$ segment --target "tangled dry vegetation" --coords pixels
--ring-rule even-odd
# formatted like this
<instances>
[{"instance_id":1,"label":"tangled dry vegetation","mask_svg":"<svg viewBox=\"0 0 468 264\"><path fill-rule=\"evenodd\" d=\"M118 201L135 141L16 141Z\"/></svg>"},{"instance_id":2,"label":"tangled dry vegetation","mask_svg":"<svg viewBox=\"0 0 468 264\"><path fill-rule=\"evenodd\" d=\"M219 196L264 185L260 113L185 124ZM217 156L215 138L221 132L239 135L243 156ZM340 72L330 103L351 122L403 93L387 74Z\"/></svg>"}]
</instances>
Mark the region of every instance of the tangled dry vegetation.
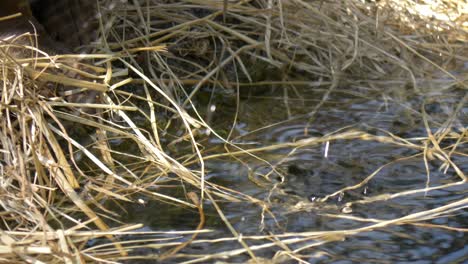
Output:
<instances>
[{"instance_id":1,"label":"tangled dry vegetation","mask_svg":"<svg viewBox=\"0 0 468 264\"><path fill-rule=\"evenodd\" d=\"M221 156L252 155L261 157L262 152L278 148L298 148L335 140L367 140L402 146L418 150L420 159L440 159L446 168L454 168L460 181L430 188L442 188L466 183L466 176L452 160L453 156L466 156L462 147L467 141L467 128L453 126L467 100L466 62L468 58L466 17L468 7L465 1L437 1L443 9L434 10L446 15L447 21L415 15L414 1L398 1L405 4L403 13L393 5L395 1L283 1L261 0L223 1L156 1L100 2L100 38L91 44L94 52L88 54L50 56L35 47L34 35L25 34L0 42L2 85L0 112L0 202L1 208L0 260L8 262L67 263L104 260L115 261L137 258L174 258L178 261L203 262L247 253L255 262L255 251L267 248L281 248L270 262L301 258L303 250L369 230L397 224L417 224L425 220L452 213L468 205L467 198L441 207L390 220L354 219L371 223L359 229L279 234L274 237L241 237L223 216L218 200L254 203L268 210L268 204L228 188L205 181L204 161ZM369 89L393 96L405 96L392 88L405 86L420 95L432 92L426 83L438 83L439 92L460 91L462 95L455 111L435 133L430 122L426 121L428 134L416 143L393 135L377 136L358 131L343 130L331 135L257 149L243 150L226 140L230 153L206 153L197 140L206 136L210 128L191 105L199 89L213 89L228 96L256 86L274 85L287 89L302 86L326 90L311 117L338 86L347 86L350 92ZM108 204L138 203L140 197L195 209L201 213L197 232L158 233L161 237L146 239L147 233L134 231L140 227L119 222L119 214L109 209ZM198 243L196 234L204 231L203 203L209 199L234 236L223 241L238 240L240 247L231 251L196 255L183 255L181 250L190 242ZM426 188L390 195L384 194L348 204L369 203L430 190ZM163 188L182 184L189 186L186 198L166 195ZM135 256L145 248L160 249L161 255ZM361 186L372 179L373 173L363 182L338 191L330 196ZM99 101L84 102L78 98L98 95ZM126 235L141 236L140 240L118 241ZM100 239L107 241L93 247L88 241ZM187 236L187 243L177 244L179 236ZM27 39L31 45L18 45L18 39ZM170 151L180 145L185 153ZM295 244L307 242L306 246L292 249ZM171 131L185 131L175 138ZM256 246L249 246L252 239L258 242Z\"/></svg>"}]
</instances>

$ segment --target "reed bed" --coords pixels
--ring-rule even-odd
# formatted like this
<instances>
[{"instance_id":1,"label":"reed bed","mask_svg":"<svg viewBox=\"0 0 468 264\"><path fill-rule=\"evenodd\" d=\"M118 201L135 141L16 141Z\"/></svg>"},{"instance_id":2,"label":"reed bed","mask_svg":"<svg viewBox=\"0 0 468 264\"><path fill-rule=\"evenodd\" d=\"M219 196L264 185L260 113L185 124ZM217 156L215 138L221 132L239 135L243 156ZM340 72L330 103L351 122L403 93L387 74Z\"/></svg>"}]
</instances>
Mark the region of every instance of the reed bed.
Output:
<instances>
[{"instance_id":1,"label":"reed bed","mask_svg":"<svg viewBox=\"0 0 468 264\"><path fill-rule=\"evenodd\" d=\"M283 1L261 0L223 1L156 1L99 1L99 37L86 48L94 51L84 54L49 55L36 46L35 35L26 34L0 41L2 85L0 112L0 164L1 226L0 261L45 263L108 262L142 259L191 263L206 263L247 254L253 263L280 263L291 259L305 264L310 249L364 232L394 225L420 225L429 228L451 228L427 224L427 220L455 213L467 206L467 198L435 208L392 219L361 219L350 214L355 204L375 203L414 194L466 184L466 175L452 157L466 157L467 129L459 125L467 99L467 68L468 55L466 18L468 7L465 1L435 1L440 5L426 7L434 12L430 18L418 12L422 5L413 1L365 1ZM442 170L453 169L459 180L447 184L392 194L384 193L345 204L341 214L329 215L361 222L363 227L345 230L242 236L225 217L219 202L250 203L263 208L263 216L272 214L269 203L205 180L205 160L251 156L273 166L262 154L281 149L300 149L338 140L370 141L416 150L419 154L394 160L392 164L405 159L440 160ZM362 97L371 92L405 102L407 94L426 96L436 93L458 92L461 98L444 123L436 122L420 107L427 134L414 139L401 138L388 131L383 135L376 135L353 128L345 128L321 137L310 136L298 141L248 149L234 144L230 137L222 137L206 123L195 105L197 93L204 88L228 96L245 94L273 87L294 91L298 86L322 92L320 100L307 117L312 123L317 112L334 92L341 87ZM131 203L143 205L149 201L160 201L196 211L199 215L197 230L174 232L143 232L138 224L122 223L116 208ZM232 235L211 240L198 237L212 231L205 228L204 207L209 203L213 207ZM184 247L205 243L228 243L237 240L239 247L228 251L193 254L184 253ZM217 137L226 144L226 153L212 152L204 142L207 137ZM318 202L365 185L388 163L366 177L364 181L329 194ZM186 189L183 196L170 196L164 190L182 186ZM256 252L268 249L278 252L270 259L257 257ZM292 211L308 210L315 204L293 206ZM461 233L467 228L453 228Z\"/></svg>"}]
</instances>

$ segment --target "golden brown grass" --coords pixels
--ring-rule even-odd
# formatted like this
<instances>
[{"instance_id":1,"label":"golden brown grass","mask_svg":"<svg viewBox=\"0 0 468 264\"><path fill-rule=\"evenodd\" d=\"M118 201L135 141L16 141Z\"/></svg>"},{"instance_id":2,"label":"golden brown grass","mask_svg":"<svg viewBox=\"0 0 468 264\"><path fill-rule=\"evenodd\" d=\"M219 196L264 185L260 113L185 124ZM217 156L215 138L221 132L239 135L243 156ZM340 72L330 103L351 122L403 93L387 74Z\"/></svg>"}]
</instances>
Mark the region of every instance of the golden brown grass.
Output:
<instances>
[{"instance_id":1,"label":"golden brown grass","mask_svg":"<svg viewBox=\"0 0 468 264\"><path fill-rule=\"evenodd\" d=\"M180 2L164 1L136 1L111 8L110 1L101 1L100 39L89 46L95 50L91 54L50 56L35 47L35 37L27 34L0 41L2 85L0 112L0 204L1 208L0 261L50 263L170 258L191 263L200 263L247 253L254 262L279 263L289 258L305 263L303 251L362 232L393 225L412 224L433 227L423 221L455 212L467 206L467 198L440 207L389 220L362 219L348 215L354 204L371 203L466 183L466 175L453 160L452 156L467 156L460 150L467 140L467 128L456 128L454 124L467 100L467 77L464 62L468 61L467 48L466 4L462 1L438 1L447 20L436 21L414 13L416 2L403 0L407 12L400 12L392 1L305 1L301 0L281 1L262 0L248 1L193 1ZM346 218L369 224L355 229L253 236L242 236L226 218L218 202L226 201L258 204L269 215L268 203L206 181L204 162L213 158L249 156L263 160L262 153L278 149L297 149L339 140L355 140L372 141L416 150L419 154L391 161L395 163L407 158L438 159L444 164L441 169L453 168L460 181L393 194L382 194L346 204L343 214L328 216ZM309 137L299 141L250 149L241 148L225 138L227 153L207 153L197 140L203 138L206 130L219 137L203 120L193 106L189 113L187 107L200 89L207 87L228 93L270 85L287 89L303 86L324 90L321 100L309 115L310 120L338 87L347 86L351 92L378 92L394 98L405 98L404 86L418 94L457 89L464 93L455 110L444 124L431 122L422 105L420 113L428 133L414 140L397 137L389 132L382 137L347 127L322 137ZM200 224L195 232L133 232L141 226L118 223L119 215L106 206L111 203L139 202L135 194L200 211ZM233 236L210 241L198 239L196 234L211 231L204 229L203 203L209 199ZM189 255L183 253L184 243L179 242L179 236L187 236L192 244L239 241L239 248L217 253ZM172 197L157 189L176 185L186 185L199 191L187 192L187 197ZM368 176L364 181L329 194L323 200L362 186L373 178L387 163ZM270 260L256 258L256 250L275 248L278 253ZM139 256L132 253L143 247L161 250L162 255ZM123 140L129 149L113 148L111 139ZM166 134L170 130L184 130L184 135L175 139ZM100 100L83 102L75 98L99 95ZM107 242L87 247L87 241L105 238ZM183 147L185 153L171 153L171 144ZM140 238L123 242L116 239L125 235ZM170 238L162 239L145 236L163 233ZM420 81L443 83L432 88ZM303 204L292 210L306 210L310 204ZM457 143L441 147L446 138ZM88 142L84 140L86 133L95 134ZM129 92L128 85L140 91ZM166 113L164 121L158 113ZM432 126L439 126L434 134ZM466 232L462 227L454 230Z\"/></svg>"}]
</instances>

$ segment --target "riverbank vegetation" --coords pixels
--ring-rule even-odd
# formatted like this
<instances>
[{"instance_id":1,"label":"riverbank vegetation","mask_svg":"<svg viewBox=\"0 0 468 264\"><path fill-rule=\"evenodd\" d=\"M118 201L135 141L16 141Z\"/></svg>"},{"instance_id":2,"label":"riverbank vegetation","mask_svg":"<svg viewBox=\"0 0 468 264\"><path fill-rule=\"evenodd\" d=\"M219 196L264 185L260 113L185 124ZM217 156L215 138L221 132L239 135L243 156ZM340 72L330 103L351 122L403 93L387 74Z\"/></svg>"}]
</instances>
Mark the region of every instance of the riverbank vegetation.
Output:
<instances>
[{"instance_id":1,"label":"riverbank vegetation","mask_svg":"<svg viewBox=\"0 0 468 264\"><path fill-rule=\"evenodd\" d=\"M468 205L466 196L429 210L419 210L391 219L364 219L352 214L354 206L385 201L466 184L466 173L458 162L466 157L467 130L466 123L468 41L468 6L465 1L275 1L271 0L235 1L154 1L99 1L99 38L85 47L89 52L84 54L49 55L36 46L36 36L27 33L0 41L2 85L0 112L0 190L1 225L0 262L68 263L102 261L109 262L142 259L194 263L205 263L218 260L228 262L246 254L252 263L279 263L290 260L306 263L312 249L320 245L342 240L360 233L395 225L413 225L467 232L466 228L430 224L428 220L455 214ZM268 160L266 153L283 149L294 150L331 144L338 141L363 141L405 148L412 151L376 168L362 180L319 198L315 202L295 204L290 211L311 210L316 204L364 187L381 171L394 164L411 159L437 163L441 171L450 171L456 177L434 186L427 168L427 184L419 189L379 193L343 204L331 218L351 219L361 224L355 228L340 230L271 233L255 236L243 236L223 213L223 203L252 204L261 209L260 224L267 217L275 218L271 201L208 180L204 163L219 159L255 159L268 165L270 170L259 178L274 190L287 177L277 170L278 160ZM214 129L209 117L215 110L196 100L202 91L234 99L237 103L250 95L260 95L273 89L280 90L285 101L303 89L315 93L316 106L305 115L312 125L317 114L335 93L346 93L358 99L377 95L390 101L406 102L423 97L419 108L412 108L422 120L421 135L409 138L376 129L375 133L348 126L317 137L304 128L304 139L252 147L235 143L233 129L239 117L234 115L231 126L223 131ZM127 223L121 218L128 206L144 207L155 201L197 212L193 230L148 230L140 223ZM217 214L215 218L231 232L216 239L199 239L200 234L214 232L206 222L205 211L208 207ZM237 240L238 247L216 252L183 251L190 245L225 243ZM458 100L434 117L425 108L449 93L457 94ZM277 253L267 258L256 253L268 248ZM224 148L210 148L209 141L221 142ZM271 174L280 175L280 181L272 183ZM285 102L286 117L294 118Z\"/></svg>"}]
</instances>

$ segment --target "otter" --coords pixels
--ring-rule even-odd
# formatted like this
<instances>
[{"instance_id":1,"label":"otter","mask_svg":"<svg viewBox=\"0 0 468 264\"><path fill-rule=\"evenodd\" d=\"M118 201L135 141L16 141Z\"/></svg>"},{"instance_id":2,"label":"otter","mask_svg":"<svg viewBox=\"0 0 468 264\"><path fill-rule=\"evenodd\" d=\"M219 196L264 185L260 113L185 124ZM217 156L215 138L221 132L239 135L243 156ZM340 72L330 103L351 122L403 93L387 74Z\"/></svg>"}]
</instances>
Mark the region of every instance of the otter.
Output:
<instances>
[{"instance_id":1,"label":"otter","mask_svg":"<svg viewBox=\"0 0 468 264\"><path fill-rule=\"evenodd\" d=\"M13 41L15 45L26 45L33 46L37 45L40 50L45 52L50 55L65 54L73 53L76 48L89 43L91 39L96 37L95 32L97 27L92 22L95 17L97 8L93 8L96 4L96 0L0 0L0 43L9 43ZM60 87L55 92L66 96L67 101L75 103L96 103L99 99L99 93L95 91L80 92L69 96L71 87ZM15 58L30 58L35 55L30 49L11 48L7 50L9 55ZM55 85L47 82L46 89L42 89L41 95L50 96L55 96L54 90L47 88ZM81 78L76 73L63 71L68 78ZM14 38L26 33L36 34L37 37L23 37L16 39ZM87 113L93 113L94 109L86 108L82 108ZM79 67L73 62L71 62L74 68ZM79 62L77 58L75 62Z\"/></svg>"},{"instance_id":2,"label":"otter","mask_svg":"<svg viewBox=\"0 0 468 264\"><path fill-rule=\"evenodd\" d=\"M95 0L62 0L58 1L54 0L0 0L0 39L4 40L7 36L18 35L28 32L38 34L39 48L45 51L53 54L60 53L67 53L82 45L88 44L91 40L96 38L96 19L97 9Z\"/></svg>"}]
</instances>

